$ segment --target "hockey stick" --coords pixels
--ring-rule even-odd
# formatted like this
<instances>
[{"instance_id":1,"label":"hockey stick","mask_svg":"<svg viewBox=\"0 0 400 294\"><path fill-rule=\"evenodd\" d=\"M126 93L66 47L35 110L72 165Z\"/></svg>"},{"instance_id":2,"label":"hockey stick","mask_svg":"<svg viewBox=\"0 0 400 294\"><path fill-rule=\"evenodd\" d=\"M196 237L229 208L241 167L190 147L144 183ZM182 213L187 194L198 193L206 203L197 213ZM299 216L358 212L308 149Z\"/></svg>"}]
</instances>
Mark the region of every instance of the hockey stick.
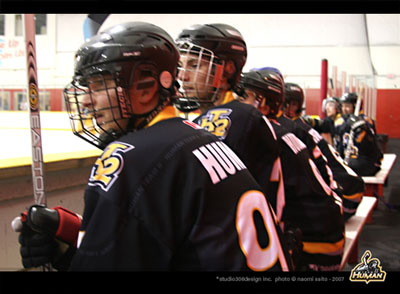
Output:
<instances>
[{"instance_id":1,"label":"hockey stick","mask_svg":"<svg viewBox=\"0 0 400 294\"><path fill-rule=\"evenodd\" d=\"M347 164L349 164L351 155L354 149L354 143L353 139L354 135L354 131L353 126L350 131L347 148L346 148L344 153L345 157L344 159ZM358 94L356 103L354 111L354 116L359 116L359 114L364 93L364 88L360 88L360 93Z\"/></svg>"},{"instance_id":2,"label":"hockey stick","mask_svg":"<svg viewBox=\"0 0 400 294\"><path fill-rule=\"evenodd\" d=\"M35 38L36 30L34 16L33 14L25 14L23 19L24 21L24 32L25 36L27 68L27 90L29 102L30 127L31 133L32 161L32 175L34 198L34 203L43 206L47 206L47 201L44 188L43 158L41 134L40 111L40 106L38 80L36 57L36 45ZM21 217L17 217L12 223L13 230L17 232L22 229ZM51 265L48 264L41 267L42 271L51 271Z\"/></svg>"},{"instance_id":3,"label":"hockey stick","mask_svg":"<svg viewBox=\"0 0 400 294\"><path fill-rule=\"evenodd\" d=\"M360 90L360 92L357 97L356 106L355 104L354 114L355 116L359 116L359 114L361 106L361 102L362 102L365 91L365 89L363 86Z\"/></svg>"},{"instance_id":4,"label":"hockey stick","mask_svg":"<svg viewBox=\"0 0 400 294\"><path fill-rule=\"evenodd\" d=\"M28 87L27 85L29 103L30 125L31 133L32 155L32 174L34 197L35 204L46 206L47 204L44 188L43 159L40 117L40 106L38 82L36 56L35 27L34 14L25 14L24 17L25 35L27 66Z\"/></svg>"},{"instance_id":5,"label":"hockey stick","mask_svg":"<svg viewBox=\"0 0 400 294\"><path fill-rule=\"evenodd\" d=\"M32 150L32 173L34 197L34 203L47 207L47 200L45 195L44 186L43 159L40 117L40 106L38 80L36 57L36 48L35 35L36 33L34 15L32 14L24 14L24 29L26 47L28 88L30 123ZM89 39L92 35L96 34L101 25L105 20L109 14L95 14L93 15L88 15L84 22L84 37ZM12 227L15 232L20 232L23 226L21 217L16 217L11 224ZM51 265L41 266L43 271L51 270Z\"/></svg>"}]
</instances>

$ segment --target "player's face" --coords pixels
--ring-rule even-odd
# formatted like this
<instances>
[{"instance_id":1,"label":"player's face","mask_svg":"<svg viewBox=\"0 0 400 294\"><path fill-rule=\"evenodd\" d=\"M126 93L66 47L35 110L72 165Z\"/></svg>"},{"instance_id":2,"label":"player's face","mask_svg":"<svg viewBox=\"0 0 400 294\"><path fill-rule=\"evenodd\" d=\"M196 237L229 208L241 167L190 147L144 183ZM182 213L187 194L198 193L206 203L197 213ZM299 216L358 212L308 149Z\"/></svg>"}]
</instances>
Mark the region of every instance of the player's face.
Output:
<instances>
[{"instance_id":1,"label":"player's face","mask_svg":"<svg viewBox=\"0 0 400 294\"><path fill-rule=\"evenodd\" d=\"M246 97L239 97L239 101L240 101L246 104L252 105L257 108L258 108L259 104L259 102L257 99L257 95L255 92L248 89L245 89Z\"/></svg>"},{"instance_id":2,"label":"player's face","mask_svg":"<svg viewBox=\"0 0 400 294\"><path fill-rule=\"evenodd\" d=\"M121 128L123 129L126 127L128 120L122 118L122 113L120 105L118 101L118 93L115 80L110 78L110 76L99 76L88 78L88 94L83 96L82 105L85 108L92 114L98 126L102 129L107 130L112 129L117 130Z\"/></svg>"},{"instance_id":3,"label":"player's face","mask_svg":"<svg viewBox=\"0 0 400 294\"><path fill-rule=\"evenodd\" d=\"M240 101L246 104L252 105L258 109L261 110L259 111L265 115L268 115L270 110L268 106L267 104L266 106L266 99L255 92L251 90L247 89L245 91L247 97L240 97Z\"/></svg>"},{"instance_id":4,"label":"player's face","mask_svg":"<svg viewBox=\"0 0 400 294\"><path fill-rule=\"evenodd\" d=\"M326 105L326 113L327 117L335 117L337 113L336 106L334 102L328 102Z\"/></svg>"},{"instance_id":5,"label":"player's face","mask_svg":"<svg viewBox=\"0 0 400 294\"><path fill-rule=\"evenodd\" d=\"M180 69L178 77L182 84L182 90L184 91L184 95L188 97L197 97L201 99L204 99L208 97L212 89L210 84L211 80L211 65L209 61L203 59L199 59L198 55L191 54L187 54L180 57Z\"/></svg>"},{"instance_id":6,"label":"player's face","mask_svg":"<svg viewBox=\"0 0 400 294\"><path fill-rule=\"evenodd\" d=\"M354 112L354 107L352 103L344 103L343 102L342 107L343 114L353 114Z\"/></svg>"},{"instance_id":7,"label":"player's face","mask_svg":"<svg viewBox=\"0 0 400 294\"><path fill-rule=\"evenodd\" d=\"M286 105L286 113L285 113L288 117L292 118L296 116L296 112L298 111L299 107L299 105L297 101L291 101L287 104Z\"/></svg>"}]
</instances>

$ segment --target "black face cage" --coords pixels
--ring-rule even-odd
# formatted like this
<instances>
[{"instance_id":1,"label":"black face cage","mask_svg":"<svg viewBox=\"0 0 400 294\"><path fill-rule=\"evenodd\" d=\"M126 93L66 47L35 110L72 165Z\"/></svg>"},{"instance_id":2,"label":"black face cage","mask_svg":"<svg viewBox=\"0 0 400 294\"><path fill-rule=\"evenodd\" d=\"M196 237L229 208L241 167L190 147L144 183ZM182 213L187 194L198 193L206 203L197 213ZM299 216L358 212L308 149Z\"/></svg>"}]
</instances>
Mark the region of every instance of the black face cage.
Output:
<instances>
[{"instance_id":1,"label":"black face cage","mask_svg":"<svg viewBox=\"0 0 400 294\"><path fill-rule=\"evenodd\" d=\"M132 116L132 112L129 94L122 87L118 86L118 79L111 75L96 74L91 76L89 80L81 77L75 77L73 81L65 87L63 93L73 133L88 142L101 149L103 149L112 141L116 139L126 132L128 124ZM99 105L94 100L94 95L101 93L107 97L103 103ZM100 116L103 119L99 120Z\"/></svg>"},{"instance_id":2,"label":"black face cage","mask_svg":"<svg viewBox=\"0 0 400 294\"><path fill-rule=\"evenodd\" d=\"M194 56L197 56L197 62L191 63L186 62L185 64L179 63L178 70L178 81L180 85L181 93L182 97L181 101L187 104L191 102L206 105L213 104L217 99L224 70L224 61L220 61L218 57L211 51L205 48L186 41L178 41L177 45L180 51L181 60L193 59ZM209 63L205 73L200 70L201 65L205 62ZM190 76L190 79L186 79Z\"/></svg>"}]
</instances>

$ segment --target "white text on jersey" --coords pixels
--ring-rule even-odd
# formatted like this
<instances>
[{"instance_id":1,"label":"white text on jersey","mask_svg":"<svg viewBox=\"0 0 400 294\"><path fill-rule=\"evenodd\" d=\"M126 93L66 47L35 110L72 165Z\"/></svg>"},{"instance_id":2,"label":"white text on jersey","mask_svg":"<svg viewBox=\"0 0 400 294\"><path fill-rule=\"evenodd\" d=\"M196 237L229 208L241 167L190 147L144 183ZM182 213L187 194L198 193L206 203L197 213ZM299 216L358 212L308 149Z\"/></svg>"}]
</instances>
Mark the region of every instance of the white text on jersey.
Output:
<instances>
[{"instance_id":1,"label":"white text on jersey","mask_svg":"<svg viewBox=\"0 0 400 294\"><path fill-rule=\"evenodd\" d=\"M209 175L214 185L215 184L228 177L228 174L232 175L241 170L246 169L246 167L236 154L226 145L222 142L213 142L192 151L193 154L197 157L209 174Z\"/></svg>"},{"instance_id":2,"label":"white text on jersey","mask_svg":"<svg viewBox=\"0 0 400 294\"><path fill-rule=\"evenodd\" d=\"M304 143L298 139L295 135L291 133L288 133L283 136L282 135L282 140L290 147L295 154L297 154L304 149L306 149L306 147Z\"/></svg>"}]
</instances>

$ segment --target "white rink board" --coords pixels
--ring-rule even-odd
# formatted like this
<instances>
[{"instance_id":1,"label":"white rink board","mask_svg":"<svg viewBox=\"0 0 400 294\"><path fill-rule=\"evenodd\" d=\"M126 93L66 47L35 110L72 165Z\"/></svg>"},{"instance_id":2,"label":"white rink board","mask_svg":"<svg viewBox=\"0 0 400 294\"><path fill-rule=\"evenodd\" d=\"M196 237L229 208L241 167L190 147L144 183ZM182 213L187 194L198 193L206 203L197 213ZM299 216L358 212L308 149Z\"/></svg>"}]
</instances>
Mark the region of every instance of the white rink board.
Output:
<instances>
[{"instance_id":1,"label":"white rink board","mask_svg":"<svg viewBox=\"0 0 400 294\"><path fill-rule=\"evenodd\" d=\"M72 133L68 116L66 112L46 112L44 111L40 113L41 118L42 138L42 150L44 155L71 152L82 151L99 150L85 141L79 138ZM0 136L1 140L0 149L0 160L5 159L27 157L31 157L31 138L28 112L14 111L5 111L0 113Z\"/></svg>"}]
</instances>

